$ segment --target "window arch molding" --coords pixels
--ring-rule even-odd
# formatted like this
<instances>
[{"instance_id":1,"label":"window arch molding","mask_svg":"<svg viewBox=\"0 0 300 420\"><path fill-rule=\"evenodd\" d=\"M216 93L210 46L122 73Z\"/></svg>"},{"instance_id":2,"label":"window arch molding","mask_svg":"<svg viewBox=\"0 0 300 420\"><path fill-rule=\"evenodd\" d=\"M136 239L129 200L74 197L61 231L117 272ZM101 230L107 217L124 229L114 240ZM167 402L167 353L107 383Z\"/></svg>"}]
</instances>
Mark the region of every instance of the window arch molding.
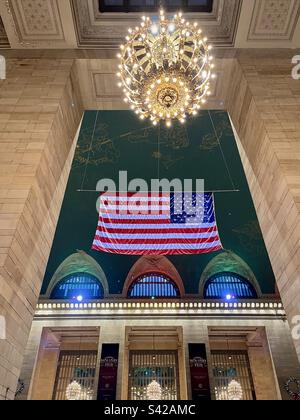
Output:
<instances>
[{"instance_id":1,"label":"window arch molding","mask_svg":"<svg viewBox=\"0 0 300 420\"><path fill-rule=\"evenodd\" d=\"M203 295L205 299L225 299L228 295L237 299L257 299L257 293L254 287L248 280L241 276L235 273L225 272L221 272L215 274L206 281L204 287Z\"/></svg>"},{"instance_id":2,"label":"window arch molding","mask_svg":"<svg viewBox=\"0 0 300 420\"><path fill-rule=\"evenodd\" d=\"M123 298L127 298L131 285L137 280L145 275L149 275L154 273L165 277L173 282L176 286L179 292L180 297L185 297L185 291L182 279L177 270L170 260L164 256L143 256L134 264L128 274L124 284L122 296Z\"/></svg>"},{"instance_id":3,"label":"window arch molding","mask_svg":"<svg viewBox=\"0 0 300 420\"><path fill-rule=\"evenodd\" d=\"M100 282L103 288L105 298L109 293L109 288L106 276L103 270L99 264L90 256L83 251L78 251L65 259L59 266L52 277L47 288L45 295L41 298L50 299L52 292L58 283L69 276L79 274L84 275L85 273L94 277Z\"/></svg>"},{"instance_id":4,"label":"window arch molding","mask_svg":"<svg viewBox=\"0 0 300 420\"><path fill-rule=\"evenodd\" d=\"M249 266L244 260L234 253L230 251L225 251L218 255L211 260L206 267L203 272L200 279L199 284L199 294L201 298L204 298L204 291L206 283L210 278L217 274L222 273L234 273L244 279L247 280L254 289L256 293L258 298L262 298L262 294L260 286L253 272Z\"/></svg>"},{"instance_id":5,"label":"window arch molding","mask_svg":"<svg viewBox=\"0 0 300 420\"><path fill-rule=\"evenodd\" d=\"M79 273L70 274L69 276L65 277L58 282L57 282L51 292L50 298L54 300L70 300L75 299L79 296L86 300L96 300L104 298L104 291L103 286L100 280L94 276L88 273L83 273L79 272Z\"/></svg>"},{"instance_id":6,"label":"window arch molding","mask_svg":"<svg viewBox=\"0 0 300 420\"><path fill-rule=\"evenodd\" d=\"M130 299L152 299L150 298L164 299L181 298L180 292L175 282L164 274L158 273L149 272L144 274L133 281L128 289L127 297Z\"/></svg>"}]
</instances>

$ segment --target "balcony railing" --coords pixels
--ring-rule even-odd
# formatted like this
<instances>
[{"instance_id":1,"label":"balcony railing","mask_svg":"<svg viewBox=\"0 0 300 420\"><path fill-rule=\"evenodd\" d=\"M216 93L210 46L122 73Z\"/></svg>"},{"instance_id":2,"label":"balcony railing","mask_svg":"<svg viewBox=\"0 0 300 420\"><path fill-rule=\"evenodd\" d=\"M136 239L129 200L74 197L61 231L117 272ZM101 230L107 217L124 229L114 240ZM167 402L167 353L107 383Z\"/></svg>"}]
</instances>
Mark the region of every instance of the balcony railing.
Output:
<instances>
[{"instance_id":1,"label":"balcony railing","mask_svg":"<svg viewBox=\"0 0 300 420\"><path fill-rule=\"evenodd\" d=\"M180 315L188 314L197 316L218 315L225 314L235 316L267 316L285 317L285 312L282 304L280 300L266 299L227 302L225 301L200 300L195 299L191 300L147 300L134 301L126 299L105 299L100 301L90 301L78 303L73 301L64 301L42 300L38 303L36 311L36 317L41 317L56 315L66 316L76 314L84 316L94 315L106 313L117 316L128 315L156 314L165 315L167 314Z\"/></svg>"}]
</instances>

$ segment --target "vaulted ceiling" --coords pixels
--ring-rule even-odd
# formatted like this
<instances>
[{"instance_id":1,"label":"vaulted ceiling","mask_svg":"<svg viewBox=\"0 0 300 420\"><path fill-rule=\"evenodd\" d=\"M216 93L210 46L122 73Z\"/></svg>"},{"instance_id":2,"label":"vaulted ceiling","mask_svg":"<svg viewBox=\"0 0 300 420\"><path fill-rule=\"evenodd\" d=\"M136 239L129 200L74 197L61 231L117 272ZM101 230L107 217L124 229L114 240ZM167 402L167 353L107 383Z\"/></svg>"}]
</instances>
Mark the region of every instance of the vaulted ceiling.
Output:
<instances>
[{"instance_id":1,"label":"vaulted ceiling","mask_svg":"<svg viewBox=\"0 0 300 420\"><path fill-rule=\"evenodd\" d=\"M134 25L140 17L140 13L104 13L100 11L99 0L8 0L0 2L0 48L7 48L10 44L11 48L43 49L84 48L108 49L117 47L126 33L126 28L130 25ZM211 13L203 12L187 13L188 20L198 20L212 42L219 47L254 48L293 48L300 47L300 0L214 0Z\"/></svg>"}]
</instances>

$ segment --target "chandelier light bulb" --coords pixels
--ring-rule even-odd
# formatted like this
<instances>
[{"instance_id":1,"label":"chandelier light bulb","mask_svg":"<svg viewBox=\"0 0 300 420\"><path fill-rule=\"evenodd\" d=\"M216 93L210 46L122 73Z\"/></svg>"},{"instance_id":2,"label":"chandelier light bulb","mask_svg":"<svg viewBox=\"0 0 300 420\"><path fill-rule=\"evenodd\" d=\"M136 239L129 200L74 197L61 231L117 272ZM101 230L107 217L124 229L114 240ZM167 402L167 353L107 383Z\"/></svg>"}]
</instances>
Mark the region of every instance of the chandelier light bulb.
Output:
<instances>
[{"instance_id":1,"label":"chandelier light bulb","mask_svg":"<svg viewBox=\"0 0 300 420\"><path fill-rule=\"evenodd\" d=\"M72 400L75 401L81 400L82 388L80 384L76 381L74 380L73 382L69 384L66 390L66 399L72 401Z\"/></svg>"},{"instance_id":2,"label":"chandelier light bulb","mask_svg":"<svg viewBox=\"0 0 300 420\"><path fill-rule=\"evenodd\" d=\"M157 34L159 30L158 26L154 24L154 26L153 24L151 28L151 32L154 36L155 35Z\"/></svg>"},{"instance_id":3,"label":"chandelier light bulb","mask_svg":"<svg viewBox=\"0 0 300 420\"><path fill-rule=\"evenodd\" d=\"M148 400L156 401L160 401L162 398L162 389L160 385L157 381L153 380L148 386L146 391L147 399Z\"/></svg>"},{"instance_id":4,"label":"chandelier light bulb","mask_svg":"<svg viewBox=\"0 0 300 420\"><path fill-rule=\"evenodd\" d=\"M192 25L184 20L181 11L169 20L161 8L159 15L160 19L154 21L143 15L141 25L133 30L129 28L125 46L121 44L118 56L120 63L120 69L117 75L122 81L117 85L124 88L124 93L133 110L138 110L141 119L149 119L156 124L160 121L165 121L167 127L171 127L172 120L176 119L183 123L187 119L181 115L195 115L195 110L200 108L200 104L205 102L210 91L208 88L210 79L216 76L212 77L213 58L210 54L211 47L207 43L207 38L202 38L202 31L197 26L197 21Z\"/></svg>"},{"instance_id":5,"label":"chandelier light bulb","mask_svg":"<svg viewBox=\"0 0 300 420\"><path fill-rule=\"evenodd\" d=\"M232 380L229 384L227 389L228 399L230 400L234 400L239 401L237 400L242 400L243 396L243 390L241 385L238 381L234 380Z\"/></svg>"},{"instance_id":6,"label":"chandelier light bulb","mask_svg":"<svg viewBox=\"0 0 300 420\"><path fill-rule=\"evenodd\" d=\"M169 32L171 32L171 33L175 31L175 27L176 28L174 23L170 23L168 27Z\"/></svg>"}]
</instances>

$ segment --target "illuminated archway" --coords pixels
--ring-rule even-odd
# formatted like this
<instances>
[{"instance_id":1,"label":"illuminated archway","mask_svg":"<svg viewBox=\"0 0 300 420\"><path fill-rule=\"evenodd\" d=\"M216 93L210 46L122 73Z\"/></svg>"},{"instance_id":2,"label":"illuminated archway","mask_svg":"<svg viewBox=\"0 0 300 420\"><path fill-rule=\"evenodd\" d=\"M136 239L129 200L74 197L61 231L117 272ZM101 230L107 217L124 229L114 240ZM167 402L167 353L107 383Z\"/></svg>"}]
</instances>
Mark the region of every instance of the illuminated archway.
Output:
<instances>
[{"instance_id":1,"label":"illuminated archway","mask_svg":"<svg viewBox=\"0 0 300 420\"><path fill-rule=\"evenodd\" d=\"M100 282L103 289L102 297L106 297L109 293L109 289L107 280L106 276L104 272L98 263L91 257L83 251L79 251L67 257L57 269L52 278L49 284L46 292L44 296L45 298L49 298L52 296L53 292L57 286L61 284L61 282L68 281L72 283L72 281L78 284L81 280L80 279L80 275L82 279L86 274L88 277L88 282L92 284L92 278L96 279ZM77 276L77 280L73 279Z\"/></svg>"},{"instance_id":2,"label":"illuminated archway","mask_svg":"<svg viewBox=\"0 0 300 420\"><path fill-rule=\"evenodd\" d=\"M225 251L212 259L206 267L201 276L199 284L199 293L201 297L205 297L205 288L208 281L213 280L216 276L221 275L227 275L229 282L230 280L230 276L234 275L236 278L240 278L241 282L243 278L248 283L255 293L256 297L261 297L262 295L260 287L258 283L254 274L251 269L246 262L234 253L230 251Z\"/></svg>"},{"instance_id":3,"label":"illuminated archway","mask_svg":"<svg viewBox=\"0 0 300 420\"><path fill-rule=\"evenodd\" d=\"M157 275L161 276L167 280L169 279L175 286L178 291L180 296L183 297L185 294L184 286L181 277L173 264L166 257L162 256L143 256L135 263L129 272L125 282L122 294L124 298L128 297L131 286L139 279L145 278L145 276Z\"/></svg>"}]
</instances>

